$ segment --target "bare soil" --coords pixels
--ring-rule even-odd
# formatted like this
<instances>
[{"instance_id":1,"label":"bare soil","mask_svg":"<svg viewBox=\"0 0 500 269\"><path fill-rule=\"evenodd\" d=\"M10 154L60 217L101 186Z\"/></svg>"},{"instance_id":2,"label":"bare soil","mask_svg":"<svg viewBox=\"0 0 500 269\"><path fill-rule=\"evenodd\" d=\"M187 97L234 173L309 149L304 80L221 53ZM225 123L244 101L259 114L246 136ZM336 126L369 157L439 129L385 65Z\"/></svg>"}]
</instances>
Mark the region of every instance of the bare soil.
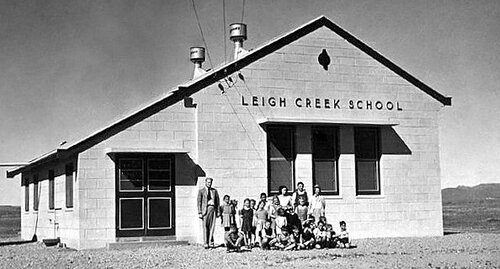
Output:
<instances>
[{"instance_id":1,"label":"bare soil","mask_svg":"<svg viewBox=\"0 0 500 269\"><path fill-rule=\"evenodd\" d=\"M134 250L126 250L110 251L103 249L83 251L78 251L53 247L48 248L39 243L23 245L0 247L0 268L260 268L264 267L283 268L436 268L500 268L500 234L465 233L467 234L454 234L441 237L415 238L401 238L367 239L356 241L357 248L351 249L331 249L285 252L281 251L262 251L258 249L241 253L226 253L224 248L206 250L199 246L175 246L163 248L146 248Z\"/></svg>"}]
</instances>

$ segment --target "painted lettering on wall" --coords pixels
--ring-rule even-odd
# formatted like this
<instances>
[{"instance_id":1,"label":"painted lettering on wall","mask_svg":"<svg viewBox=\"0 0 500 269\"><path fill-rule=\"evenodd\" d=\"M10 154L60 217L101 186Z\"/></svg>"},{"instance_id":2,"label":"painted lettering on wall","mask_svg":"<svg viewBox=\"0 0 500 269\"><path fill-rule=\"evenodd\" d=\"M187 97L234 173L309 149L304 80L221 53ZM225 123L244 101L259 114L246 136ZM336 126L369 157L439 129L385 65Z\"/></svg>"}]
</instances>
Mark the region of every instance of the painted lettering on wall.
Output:
<instances>
[{"instance_id":1,"label":"painted lettering on wall","mask_svg":"<svg viewBox=\"0 0 500 269\"><path fill-rule=\"evenodd\" d=\"M338 109L361 110L379 110L398 111L402 111L403 109L398 101L388 100L376 100L354 99L347 99L321 98L310 98L298 97L294 98L290 103L286 97L278 97L270 96L272 97L256 96L241 96L241 105L245 106L276 107L286 107L289 105L299 108L310 109L328 109L333 110Z\"/></svg>"}]
</instances>

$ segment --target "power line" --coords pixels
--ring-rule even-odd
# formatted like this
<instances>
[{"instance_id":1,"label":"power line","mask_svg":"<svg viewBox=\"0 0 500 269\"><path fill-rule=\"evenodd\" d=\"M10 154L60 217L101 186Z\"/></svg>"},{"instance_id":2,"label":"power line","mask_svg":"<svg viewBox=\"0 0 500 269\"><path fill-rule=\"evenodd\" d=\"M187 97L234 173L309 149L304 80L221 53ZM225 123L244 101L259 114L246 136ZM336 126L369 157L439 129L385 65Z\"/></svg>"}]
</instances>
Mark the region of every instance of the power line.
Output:
<instances>
[{"instance_id":1,"label":"power line","mask_svg":"<svg viewBox=\"0 0 500 269\"><path fill-rule=\"evenodd\" d=\"M191 0L193 9L194 11L197 22L201 35L204 45L205 45L207 57L211 66L212 68L213 66L209 52L208 46L205 39L204 35L199 18L196 8L194 0Z\"/></svg>"},{"instance_id":2,"label":"power line","mask_svg":"<svg viewBox=\"0 0 500 269\"><path fill-rule=\"evenodd\" d=\"M224 63L228 62L227 61L227 58L226 53L227 55L226 42L226 15L225 0L222 1L223 9L223 34L224 52Z\"/></svg>"}]
</instances>

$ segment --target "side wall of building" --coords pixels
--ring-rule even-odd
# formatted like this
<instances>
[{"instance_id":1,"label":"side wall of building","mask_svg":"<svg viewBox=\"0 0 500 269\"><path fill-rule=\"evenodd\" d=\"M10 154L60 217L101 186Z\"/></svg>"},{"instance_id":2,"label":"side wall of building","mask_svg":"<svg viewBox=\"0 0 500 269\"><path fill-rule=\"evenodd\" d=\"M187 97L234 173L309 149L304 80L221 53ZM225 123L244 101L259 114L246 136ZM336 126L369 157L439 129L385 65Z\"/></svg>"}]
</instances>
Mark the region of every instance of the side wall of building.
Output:
<instances>
[{"instance_id":1,"label":"side wall of building","mask_svg":"<svg viewBox=\"0 0 500 269\"><path fill-rule=\"evenodd\" d=\"M297 154L295 162L295 182L301 181L305 183L307 191L312 194L312 160L310 134L311 124L333 124L339 127L339 146L341 153L338 163L340 192L339 196L327 196L327 219L337 227L338 221L345 220L354 237L417 236L442 235L442 223L437 115L443 105L356 48L327 28L324 27L241 69L244 81L235 74L231 77L237 83L231 88L226 87L225 95L214 85L194 95L194 101L198 104L199 134L199 163L209 176L215 178L214 184L222 195L228 194L242 202L245 197L257 199L259 193L268 191L267 152L265 121L296 122L295 139ZM354 127L367 125L380 126L382 155L380 161L381 195L356 195L355 176ZM331 63L326 71L318 62L318 57L324 48L329 55ZM377 101L383 102L383 109L375 108ZM222 229L218 229L217 238L222 238ZM386 105L388 101L393 103L392 109ZM305 104L308 98L311 103L310 107ZM329 105L325 105L325 99L329 99Z\"/></svg>"},{"instance_id":2,"label":"side wall of building","mask_svg":"<svg viewBox=\"0 0 500 269\"><path fill-rule=\"evenodd\" d=\"M79 220L79 203L78 186L79 176L77 172L77 163L76 158L71 158L67 160L59 163L49 163L29 172L22 173L21 177L23 182L23 186L21 186L21 237L25 240L30 240L35 233L39 241L48 238L61 238L61 242L65 243L68 247L79 248L79 238L78 234ZM65 166L71 162L74 168L73 175L73 207L67 207L66 200L66 183ZM49 209L49 170L54 170L54 209ZM39 202L37 211L34 210L34 194L35 186L32 179L38 175L38 192ZM25 211L25 189L24 182L29 182L29 210Z\"/></svg>"}]
</instances>

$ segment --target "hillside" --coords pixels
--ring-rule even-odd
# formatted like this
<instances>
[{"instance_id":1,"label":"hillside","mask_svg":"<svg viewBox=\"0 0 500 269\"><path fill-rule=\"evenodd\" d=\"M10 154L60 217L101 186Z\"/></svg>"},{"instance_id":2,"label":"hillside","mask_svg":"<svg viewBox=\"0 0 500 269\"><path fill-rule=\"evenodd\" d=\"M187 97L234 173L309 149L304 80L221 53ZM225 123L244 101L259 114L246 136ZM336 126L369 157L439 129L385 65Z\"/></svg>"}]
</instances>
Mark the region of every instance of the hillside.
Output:
<instances>
[{"instance_id":1,"label":"hillside","mask_svg":"<svg viewBox=\"0 0 500 269\"><path fill-rule=\"evenodd\" d=\"M17 237L20 230L20 226L21 220L20 222L21 214L19 206L0 206L0 239L2 238Z\"/></svg>"},{"instance_id":2,"label":"hillside","mask_svg":"<svg viewBox=\"0 0 500 269\"><path fill-rule=\"evenodd\" d=\"M443 204L453 203L474 202L482 201L487 200L500 200L500 183L490 183L488 184L482 184L475 186L471 187L463 186L459 186L455 188L447 188L442 190L442 198Z\"/></svg>"}]
</instances>

